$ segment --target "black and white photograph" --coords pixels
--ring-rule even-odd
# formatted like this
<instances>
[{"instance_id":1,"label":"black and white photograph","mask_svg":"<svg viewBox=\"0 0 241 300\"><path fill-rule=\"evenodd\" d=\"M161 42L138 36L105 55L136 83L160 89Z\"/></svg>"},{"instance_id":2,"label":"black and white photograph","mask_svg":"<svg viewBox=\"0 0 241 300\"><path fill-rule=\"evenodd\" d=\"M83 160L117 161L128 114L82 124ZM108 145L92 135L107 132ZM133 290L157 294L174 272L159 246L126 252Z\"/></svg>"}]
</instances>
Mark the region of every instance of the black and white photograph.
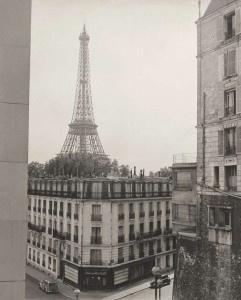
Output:
<instances>
[{"instance_id":1,"label":"black and white photograph","mask_svg":"<svg viewBox=\"0 0 241 300\"><path fill-rule=\"evenodd\" d=\"M241 28L241 0L0 0L0 300L198 300L241 300Z\"/></svg>"}]
</instances>

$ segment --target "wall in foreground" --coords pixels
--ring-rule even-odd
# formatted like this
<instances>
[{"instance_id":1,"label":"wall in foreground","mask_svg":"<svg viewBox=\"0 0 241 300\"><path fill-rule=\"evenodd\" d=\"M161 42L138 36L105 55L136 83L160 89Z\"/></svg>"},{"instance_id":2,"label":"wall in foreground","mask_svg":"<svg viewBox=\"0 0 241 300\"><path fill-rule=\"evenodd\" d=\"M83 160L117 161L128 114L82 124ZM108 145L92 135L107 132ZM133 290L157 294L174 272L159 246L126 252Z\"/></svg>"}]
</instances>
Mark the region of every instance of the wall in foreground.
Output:
<instances>
[{"instance_id":1,"label":"wall in foreground","mask_svg":"<svg viewBox=\"0 0 241 300\"><path fill-rule=\"evenodd\" d=\"M25 299L25 261L26 239L27 184L28 137L29 88L30 37L31 19L31 0L0 0L0 113L0 267L0 300L20 300Z\"/></svg>"}]
</instances>

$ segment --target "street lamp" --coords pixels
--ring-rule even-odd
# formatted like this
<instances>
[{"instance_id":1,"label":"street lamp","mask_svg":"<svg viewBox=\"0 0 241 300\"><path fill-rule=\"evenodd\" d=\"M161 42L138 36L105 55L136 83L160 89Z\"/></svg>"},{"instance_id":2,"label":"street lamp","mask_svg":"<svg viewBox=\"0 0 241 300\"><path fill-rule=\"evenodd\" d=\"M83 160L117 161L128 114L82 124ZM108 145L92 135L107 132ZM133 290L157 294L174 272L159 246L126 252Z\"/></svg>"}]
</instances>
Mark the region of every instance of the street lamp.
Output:
<instances>
[{"instance_id":1,"label":"street lamp","mask_svg":"<svg viewBox=\"0 0 241 300\"><path fill-rule=\"evenodd\" d=\"M75 297L76 295L76 300L78 300L78 297L80 293L81 293L79 289L75 289L74 291Z\"/></svg>"},{"instance_id":2,"label":"street lamp","mask_svg":"<svg viewBox=\"0 0 241 300\"><path fill-rule=\"evenodd\" d=\"M152 272L155 278L155 300L157 300L157 282L158 276L162 275L161 274L161 268L156 266L155 265L152 269ZM159 300L160 300L160 293L159 295Z\"/></svg>"}]
</instances>

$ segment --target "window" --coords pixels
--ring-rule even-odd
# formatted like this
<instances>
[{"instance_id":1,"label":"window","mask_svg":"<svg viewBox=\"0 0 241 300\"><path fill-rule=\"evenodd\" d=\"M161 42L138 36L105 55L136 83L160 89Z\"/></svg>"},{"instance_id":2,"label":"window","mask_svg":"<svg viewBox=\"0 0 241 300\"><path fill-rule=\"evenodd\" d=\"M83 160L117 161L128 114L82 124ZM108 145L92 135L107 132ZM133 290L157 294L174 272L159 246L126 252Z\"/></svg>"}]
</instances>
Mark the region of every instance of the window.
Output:
<instances>
[{"instance_id":1,"label":"window","mask_svg":"<svg viewBox=\"0 0 241 300\"><path fill-rule=\"evenodd\" d=\"M139 203L139 211L141 212L145 211L143 209L143 203Z\"/></svg>"},{"instance_id":2,"label":"window","mask_svg":"<svg viewBox=\"0 0 241 300\"><path fill-rule=\"evenodd\" d=\"M129 226L130 234L132 234L134 233L134 224L132 224Z\"/></svg>"},{"instance_id":3,"label":"window","mask_svg":"<svg viewBox=\"0 0 241 300\"><path fill-rule=\"evenodd\" d=\"M118 248L118 258L122 258L123 256L123 248Z\"/></svg>"},{"instance_id":4,"label":"window","mask_svg":"<svg viewBox=\"0 0 241 300\"><path fill-rule=\"evenodd\" d=\"M129 259L134 259L134 245L130 245L129 248Z\"/></svg>"},{"instance_id":5,"label":"window","mask_svg":"<svg viewBox=\"0 0 241 300\"><path fill-rule=\"evenodd\" d=\"M214 187L219 187L219 167L215 166L217 167L214 167Z\"/></svg>"},{"instance_id":6,"label":"window","mask_svg":"<svg viewBox=\"0 0 241 300\"><path fill-rule=\"evenodd\" d=\"M151 202L149 202L149 212L152 212L153 210L153 203Z\"/></svg>"},{"instance_id":7,"label":"window","mask_svg":"<svg viewBox=\"0 0 241 300\"><path fill-rule=\"evenodd\" d=\"M90 261L91 265L101 265L101 249L91 249L90 252Z\"/></svg>"},{"instance_id":8,"label":"window","mask_svg":"<svg viewBox=\"0 0 241 300\"><path fill-rule=\"evenodd\" d=\"M225 77L231 76L236 74L236 52L235 48L224 53L224 73Z\"/></svg>"},{"instance_id":9,"label":"window","mask_svg":"<svg viewBox=\"0 0 241 300\"><path fill-rule=\"evenodd\" d=\"M118 212L119 214L123 214L124 210L123 204L119 204L118 207Z\"/></svg>"},{"instance_id":10,"label":"window","mask_svg":"<svg viewBox=\"0 0 241 300\"><path fill-rule=\"evenodd\" d=\"M230 208L218 207L209 207L209 226L227 227L230 228L231 226L231 210Z\"/></svg>"},{"instance_id":11,"label":"window","mask_svg":"<svg viewBox=\"0 0 241 300\"><path fill-rule=\"evenodd\" d=\"M225 167L226 181L226 185L228 190L231 191L236 191L237 187L237 166L227 166L229 167Z\"/></svg>"},{"instance_id":12,"label":"window","mask_svg":"<svg viewBox=\"0 0 241 300\"><path fill-rule=\"evenodd\" d=\"M144 223L140 223L140 233L144 233Z\"/></svg>"},{"instance_id":13,"label":"window","mask_svg":"<svg viewBox=\"0 0 241 300\"><path fill-rule=\"evenodd\" d=\"M96 216L100 215L101 213L101 205L92 205L92 214Z\"/></svg>"},{"instance_id":14,"label":"window","mask_svg":"<svg viewBox=\"0 0 241 300\"><path fill-rule=\"evenodd\" d=\"M196 222L196 205L188 205L189 213L189 220L192 224L192 222Z\"/></svg>"},{"instance_id":15,"label":"window","mask_svg":"<svg viewBox=\"0 0 241 300\"><path fill-rule=\"evenodd\" d=\"M71 213L71 203L68 203L68 208L67 209L68 213Z\"/></svg>"},{"instance_id":16,"label":"window","mask_svg":"<svg viewBox=\"0 0 241 300\"><path fill-rule=\"evenodd\" d=\"M129 206L129 212L132 213L134 212L133 203L130 203Z\"/></svg>"},{"instance_id":17,"label":"window","mask_svg":"<svg viewBox=\"0 0 241 300\"><path fill-rule=\"evenodd\" d=\"M67 224L67 232L70 233L71 233L71 224Z\"/></svg>"},{"instance_id":18,"label":"window","mask_svg":"<svg viewBox=\"0 0 241 300\"><path fill-rule=\"evenodd\" d=\"M160 202L157 202L157 211L160 211Z\"/></svg>"},{"instance_id":19,"label":"window","mask_svg":"<svg viewBox=\"0 0 241 300\"><path fill-rule=\"evenodd\" d=\"M161 228L161 221L159 219L157 222L157 229L160 230Z\"/></svg>"},{"instance_id":20,"label":"window","mask_svg":"<svg viewBox=\"0 0 241 300\"><path fill-rule=\"evenodd\" d=\"M60 222L60 232L63 232L63 222Z\"/></svg>"},{"instance_id":21,"label":"window","mask_svg":"<svg viewBox=\"0 0 241 300\"><path fill-rule=\"evenodd\" d=\"M149 222L149 232L153 232L153 222Z\"/></svg>"},{"instance_id":22,"label":"window","mask_svg":"<svg viewBox=\"0 0 241 300\"><path fill-rule=\"evenodd\" d=\"M225 38L226 40L232 38L235 34L235 14L233 11L232 13L226 16L225 15L224 21L225 19Z\"/></svg>"},{"instance_id":23,"label":"window","mask_svg":"<svg viewBox=\"0 0 241 300\"><path fill-rule=\"evenodd\" d=\"M230 91L225 91L225 116L228 116L236 114L236 91L234 90L228 90Z\"/></svg>"},{"instance_id":24,"label":"window","mask_svg":"<svg viewBox=\"0 0 241 300\"><path fill-rule=\"evenodd\" d=\"M172 220L174 221L178 221L178 211L179 205L178 204L174 204L173 202L172 207Z\"/></svg>"},{"instance_id":25,"label":"window","mask_svg":"<svg viewBox=\"0 0 241 300\"><path fill-rule=\"evenodd\" d=\"M168 254L166 257L166 266L167 268L170 267L170 258Z\"/></svg>"},{"instance_id":26,"label":"window","mask_svg":"<svg viewBox=\"0 0 241 300\"><path fill-rule=\"evenodd\" d=\"M123 226L118 226L118 235L121 236L124 234L124 230Z\"/></svg>"},{"instance_id":27,"label":"window","mask_svg":"<svg viewBox=\"0 0 241 300\"><path fill-rule=\"evenodd\" d=\"M236 137L235 139L236 133L236 128L234 127L232 128L225 129L224 134L225 132L225 155L231 155L236 153Z\"/></svg>"}]
</instances>

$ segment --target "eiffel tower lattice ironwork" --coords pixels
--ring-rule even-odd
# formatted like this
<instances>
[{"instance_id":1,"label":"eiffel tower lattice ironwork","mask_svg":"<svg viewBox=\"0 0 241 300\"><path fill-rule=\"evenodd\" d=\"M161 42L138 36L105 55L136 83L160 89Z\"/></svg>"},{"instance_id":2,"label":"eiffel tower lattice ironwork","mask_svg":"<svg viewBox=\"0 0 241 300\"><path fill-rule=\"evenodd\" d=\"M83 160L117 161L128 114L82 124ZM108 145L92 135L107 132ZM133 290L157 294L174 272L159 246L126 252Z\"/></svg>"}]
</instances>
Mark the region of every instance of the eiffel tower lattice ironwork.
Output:
<instances>
[{"instance_id":1,"label":"eiffel tower lattice ironwork","mask_svg":"<svg viewBox=\"0 0 241 300\"><path fill-rule=\"evenodd\" d=\"M86 153L105 158L107 157L102 146L97 130L97 126L95 123L93 112L91 92L90 78L89 63L89 55L88 48L89 38L84 25L83 31L79 38L80 42L79 62L78 67L77 83L75 101L73 113L71 122L69 125L69 130L60 154L79 153L81 154Z\"/></svg>"}]
</instances>

